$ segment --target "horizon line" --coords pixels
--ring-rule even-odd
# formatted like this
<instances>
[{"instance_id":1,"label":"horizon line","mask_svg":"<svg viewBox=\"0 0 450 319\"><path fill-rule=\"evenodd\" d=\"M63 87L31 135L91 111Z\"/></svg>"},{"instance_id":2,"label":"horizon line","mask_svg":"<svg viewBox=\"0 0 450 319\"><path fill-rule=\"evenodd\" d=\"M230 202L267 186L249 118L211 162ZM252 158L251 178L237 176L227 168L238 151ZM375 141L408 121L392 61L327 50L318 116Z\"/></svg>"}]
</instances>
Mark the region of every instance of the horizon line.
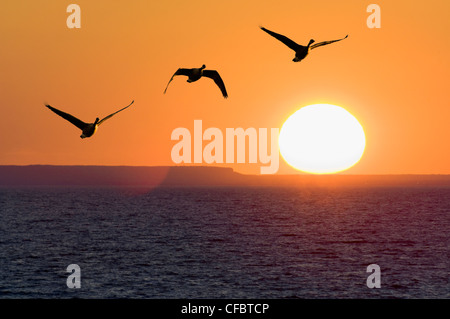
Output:
<instances>
[{"instance_id":1,"label":"horizon line","mask_svg":"<svg viewBox=\"0 0 450 319\"><path fill-rule=\"evenodd\" d=\"M450 176L450 173L346 173L342 172L321 174L315 174L303 172L264 174L255 174L238 172L232 167L205 165L112 165L90 164L0 164L0 167L23 167L40 166L63 167L107 167L114 168L112 167L149 168L186 168L223 169L232 170L233 173L249 176L259 176L263 177L276 176L314 176L318 177L335 176Z\"/></svg>"}]
</instances>

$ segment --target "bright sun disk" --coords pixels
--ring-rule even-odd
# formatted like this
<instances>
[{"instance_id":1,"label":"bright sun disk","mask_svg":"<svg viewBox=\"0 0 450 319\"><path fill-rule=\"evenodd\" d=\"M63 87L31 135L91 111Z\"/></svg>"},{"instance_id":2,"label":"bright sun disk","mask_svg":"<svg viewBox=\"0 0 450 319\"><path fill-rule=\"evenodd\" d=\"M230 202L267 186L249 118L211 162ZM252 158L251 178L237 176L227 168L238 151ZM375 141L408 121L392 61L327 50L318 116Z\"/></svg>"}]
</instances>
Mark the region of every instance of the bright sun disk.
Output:
<instances>
[{"instance_id":1,"label":"bright sun disk","mask_svg":"<svg viewBox=\"0 0 450 319\"><path fill-rule=\"evenodd\" d=\"M365 136L363 128L356 118L342 107L328 104L316 104L304 107L298 110L287 119L280 130L279 141L280 152L285 161L291 166L298 170L315 174L325 174L336 173L348 169L357 163L362 156L365 148Z\"/></svg>"}]
</instances>

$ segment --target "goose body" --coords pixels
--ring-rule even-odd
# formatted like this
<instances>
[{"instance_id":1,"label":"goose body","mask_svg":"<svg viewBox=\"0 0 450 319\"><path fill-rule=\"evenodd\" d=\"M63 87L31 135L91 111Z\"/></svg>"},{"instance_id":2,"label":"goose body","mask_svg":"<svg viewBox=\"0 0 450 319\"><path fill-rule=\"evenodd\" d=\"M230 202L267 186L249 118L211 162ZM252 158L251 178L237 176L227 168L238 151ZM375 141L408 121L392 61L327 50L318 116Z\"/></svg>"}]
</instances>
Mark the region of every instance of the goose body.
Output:
<instances>
[{"instance_id":1,"label":"goose body","mask_svg":"<svg viewBox=\"0 0 450 319\"><path fill-rule=\"evenodd\" d=\"M57 109L47 104L44 105L55 113L68 121L77 127L82 130L81 139L92 137L97 130L99 125L116 114L132 105L134 103L134 99L129 105L105 117L101 120L97 117L94 123L86 123L77 118L72 115Z\"/></svg>"},{"instance_id":2,"label":"goose body","mask_svg":"<svg viewBox=\"0 0 450 319\"><path fill-rule=\"evenodd\" d=\"M202 64L202 67L198 68L193 68L189 69L185 68L180 68L173 74L166 87L164 94L165 94L169 85L175 76L182 75L189 77L186 82L191 83L196 81L203 77L207 77L213 79L215 83L220 89L224 98L227 98L228 96L224 83L219 73L215 70L205 70L206 66Z\"/></svg>"},{"instance_id":3,"label":"goose body","mask_svg":"<svg viewBox=\"0 0 450 319\"><path fill-rule=\"evenodd\" d=\"M326 41L315 43L315 39L310 39L310 40L307 46L300 45L283 35L274 32L267 29L263 27L259 27L264 31L270 35L277 39L283 43L295 52L295 56L292 61L297 62L301 61L308 55L311 50L321 46L329 44L343 40L349 36L347 35L341 39Z\"/></svg>"}]
</instances>

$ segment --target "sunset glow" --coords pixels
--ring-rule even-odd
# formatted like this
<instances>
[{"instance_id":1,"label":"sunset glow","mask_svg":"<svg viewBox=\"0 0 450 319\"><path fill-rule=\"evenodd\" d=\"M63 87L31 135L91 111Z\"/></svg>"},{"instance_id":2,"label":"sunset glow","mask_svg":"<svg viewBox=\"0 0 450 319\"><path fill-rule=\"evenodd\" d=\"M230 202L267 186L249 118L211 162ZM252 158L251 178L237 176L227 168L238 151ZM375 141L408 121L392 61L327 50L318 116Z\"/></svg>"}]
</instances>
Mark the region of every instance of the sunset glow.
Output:
<instances>
[{"instance_id":1,"label":"sunset glow","mask_svg":"<svg viewBox=\"0 0 450 319\"><path fill-rule=\"evenodd\" d=\"M450 148L446 146L450 136L447 86L450 70L447 56L450 49L448 38L450 1L434 1L432 5L403 0L375 2L381 9L381 28L371 28L370 2L324 0L319 2L287 1L172 1L164 2L140 0L95 1L79 0L74 3L80 8L80 27L71 28L71 2L49 1L5 1L0 14L1 63L0 90L2 98L0 125L1 144L0 165L31 165L35 164L68 165L172 166L172 131L180 127L191 128L194 120L202 120L205 128L217 128L224 132L229 128L281 128L286 119L302 106L321 103L330 103L343 106L355 116L364 128L367 146L360 161L345 172L349 174L450 174ZM46 108L47 104L91 123L132 102L133 106L104 124L92 139L80 139L78 129L58 118ZM203 65L220 73L229 96L226 100L212 79L203 79L190 84L185 77L176 77L164 95L168 81L179 68L198 68ZM260 25L286 36L299 44L307 45L312 38L315 44L348 36L345 40L314 49L302 62L293 62L295 51L260 29ZM207 165L229 167L243 174L260 174L260 159L255 163L212 163ZM297 170L282 160L277 174L299 174ZM413 43L425 49L412 50Z\"/></svg>"}]
</instances>

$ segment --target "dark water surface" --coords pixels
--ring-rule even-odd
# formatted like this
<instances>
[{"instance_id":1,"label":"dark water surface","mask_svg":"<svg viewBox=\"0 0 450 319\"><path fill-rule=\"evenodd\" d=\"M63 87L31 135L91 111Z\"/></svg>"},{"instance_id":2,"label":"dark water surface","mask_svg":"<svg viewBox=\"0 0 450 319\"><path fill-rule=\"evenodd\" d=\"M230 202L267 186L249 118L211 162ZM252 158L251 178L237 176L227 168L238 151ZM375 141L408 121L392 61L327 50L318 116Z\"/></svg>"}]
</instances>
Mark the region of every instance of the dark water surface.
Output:
<instances>
[{"instance_id":1,"label":"dark water surface","mask_svg":"<svg viewBox=\"0 0 450 319\"><path fill-rule=\"evenodd\" d=\"M0 298L446 298L450 298L449 269L450 188L321 188L163 188L151 190L132 188L0 188ZM381 269L381 289L369 289L365 283L369 274L366 270L369 264L378 264ZM65 270L72 263L81 267L81 289L69 289L65 283L70 274Z\"/></svg>"}]
</instances>

